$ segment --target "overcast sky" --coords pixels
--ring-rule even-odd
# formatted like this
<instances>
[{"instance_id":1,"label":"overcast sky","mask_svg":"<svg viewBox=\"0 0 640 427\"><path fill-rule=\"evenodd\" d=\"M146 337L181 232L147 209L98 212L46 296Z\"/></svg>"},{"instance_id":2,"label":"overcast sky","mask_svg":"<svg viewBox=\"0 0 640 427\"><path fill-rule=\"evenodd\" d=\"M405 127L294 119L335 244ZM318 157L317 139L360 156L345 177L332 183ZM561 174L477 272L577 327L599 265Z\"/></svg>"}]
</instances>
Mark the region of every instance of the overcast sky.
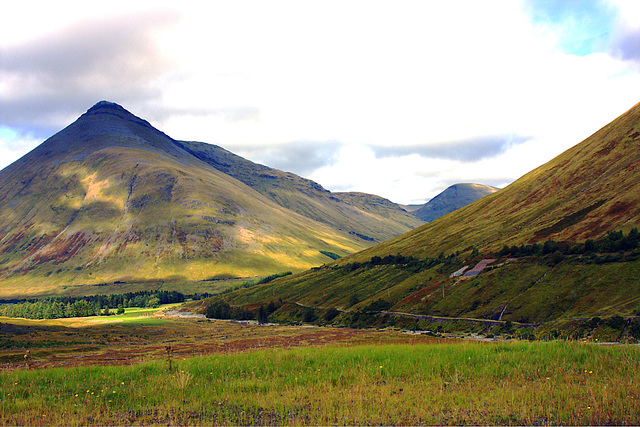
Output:
<instances>
[{"instance_id":1,"label":"overcast sky","mask_svg":"<svg viewBox=\"0 0 640 427\"><path fill-rule=\"evenodd\" d=\"M174 138L218 144L249 159L313 179L331 191L360 191L378 194L399 203L424 202L454 183L467 182L504 186L592 134L640 101L640 1L585 1L475 1L265 1L75 2L22 0L3 3L0 21L0 169L5 167L66 126L99 100L114 101Z\"/></svg>"}]
</instances>

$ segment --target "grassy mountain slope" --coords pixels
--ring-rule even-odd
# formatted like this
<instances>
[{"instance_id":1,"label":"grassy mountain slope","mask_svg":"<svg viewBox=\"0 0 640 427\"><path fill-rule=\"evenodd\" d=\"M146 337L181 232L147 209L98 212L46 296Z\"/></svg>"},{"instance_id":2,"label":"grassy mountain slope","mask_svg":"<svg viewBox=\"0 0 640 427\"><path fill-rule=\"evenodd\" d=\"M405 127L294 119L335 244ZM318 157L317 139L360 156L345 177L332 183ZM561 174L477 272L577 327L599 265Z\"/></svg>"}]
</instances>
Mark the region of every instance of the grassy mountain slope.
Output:
<instances>
[{"instance_id":1,"label":"grassy mountain slope","mask_svg":"<svg viewBox=\"0 0 640 427\"><path fill-rule=\"evenodd\" d=\"M472 204L405 234L357 255L356 258L365 259L372 256L398 253L416 256L434 256L443 251L447 253L464 250L472 245L484 250L498 250L504 245L517 245L544 241L549 239L576 242L597 238L614 229L628 230L640 226L640 121L640 106L636 106L585 140L547 163L528 173L507 187Z\"/></svg>"},{"instance_id":2,"label":"grassy mountain slope","mask_svg":"<svg viewBox=\"0 0 640 427\"><path fill-rule=\"evenodd\" d=\"M364 193L333 193L314 182L291 173L281 171L257 164L236 155L218 146L196 142L179 141L178 145L204 162L225 173L241 181L275 202L284 207L316 221L327 223L363 240L371 242L382 242L421 225L422 222L406 212L397 205L384 198Z\"/></svg>"},{"instance_id":3,"label":"grassy mountain slope","mask_svg":"<svg viewBox=\"0 0 640 427\"><path fill-rule=\"evenodd\" d=\"M421 220L426 222L430 222L440 217L463 207L499 190L498 188L485 185L468 183L453 184L413 213L417 217Z\"/></svg>"},{"instance_id":4,"label":"grassy mountain slope","mask_svg":"<svg viewBox=\"0 0 640 427\"><path fill-rule=\"evenodd\" d=\"M8 167L0 171L0 298L72 292L75 288L106 283L157 280L201 280L210 278L264 275L285 270L303 270L330 260L321 250L345 255L372 244L331 224L314 220L284 207L232 176L211 166L183 149L180 144L116 104L101 101L75 122Z\"/></svg>"},{"instance_id":5,"label":"grassy mountain slope","mask_svg":"<svg viewBox=\"0 0 640 427\"><path fill-rule=\"evenodd\" d=\"M602 238L608 231L621 230L626 233L640 224L640 106L636 106L581 143L499 191L401 236L319 268L223 296L230 304L255 306L268 303L275 295L287 302L322 309L333 307L346 310L359 310L380 299L384 300L392 310L433 316L486 318L528 322L541 322L563 318L620 315L630 316L640 312L640 253L638 249L624 255L598 254L540 253L510 261L508 252L477 277L463 280L449 275L463 266L472 267L483 258L494 257L504 245L514 246L554 240L569 245Z\"/></svg>"}]
</instances>

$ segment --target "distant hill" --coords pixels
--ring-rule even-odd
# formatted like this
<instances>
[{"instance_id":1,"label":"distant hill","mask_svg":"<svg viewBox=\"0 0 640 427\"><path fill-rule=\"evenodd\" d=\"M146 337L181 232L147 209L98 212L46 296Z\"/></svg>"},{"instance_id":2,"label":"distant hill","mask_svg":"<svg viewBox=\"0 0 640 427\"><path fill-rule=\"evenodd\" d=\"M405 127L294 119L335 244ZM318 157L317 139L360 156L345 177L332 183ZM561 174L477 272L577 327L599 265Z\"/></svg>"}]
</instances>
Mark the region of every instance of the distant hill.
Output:
<instances>
[{"instance_id":1,"label":"distant hill","mask_svg":"<svg viewBox=\"0 0 640 427\"><path fill-rule=\"evenodd\" d=\"M410 213L414 213L422 207L425 205L423 204L411 204L407 205L400 205L404 210Z\"/></svg>"},{"instance_id":2,"label":"distant hill","mask_svg":"<svg viewBox=\"0 0 640 427\"><path fill-rule=\"evenodd\" d=\"M398 206L377 196L338 193L333 194L311 181L247 161L221 148L202 143L176 141L117 104L102 101L91 108L76 121L0 172L0 298L68 293L100 293L100 285L118 283L126 291L128 282L196 280L266 275L287 270L299 271L332 260L322 252L343 256L407 231L421 223Z\"/></svg>"},{"instance_id":3,"label":"distant hill","mask_svg":"<svg viewBox=\"0 0 640 427\"><path fill-rule=\"evenodd\" d=\"M499 190L498 188L486 185L467 183L461 183L452 185L436 196L417 210L412 212L416 217L425 222L430 222L444 215L463 207Z\"/></svg>"},{"instance_id":4,"label":"distant hill","mask_svg":"<svg viewBox=\"0 0 640 427\"><path fill-rule=\"evenodd\" d=\"M584 141L522 177L507 187L400 236L318 268L226 295L225 300L232 304L253 307L268 303L273 294L292 305L284 306L294 317L301 306L321 312L330 308L357 311L373 305L394 311L424 315L505 320L536 323L559 319L583 319L592 316L640 316L640 249L637 229L640 225L640 110L639 104ZM484 258L488 267L476 276L461 278L461 272L478 264Z\"/></svg>"}]
</instances>

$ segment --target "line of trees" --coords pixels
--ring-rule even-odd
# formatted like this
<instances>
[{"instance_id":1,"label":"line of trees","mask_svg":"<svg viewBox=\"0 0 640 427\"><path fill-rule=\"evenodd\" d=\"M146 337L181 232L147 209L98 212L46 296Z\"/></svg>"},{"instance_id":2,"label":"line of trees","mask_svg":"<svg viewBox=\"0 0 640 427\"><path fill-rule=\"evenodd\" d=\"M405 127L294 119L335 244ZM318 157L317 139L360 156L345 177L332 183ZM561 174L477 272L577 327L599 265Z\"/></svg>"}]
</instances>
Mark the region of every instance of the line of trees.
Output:
<instances>
[{"instance_id":1,"label":"line of trees","mask_svg":"<svg viewBox=\"0 0 640 427\"><path fill-rule=\"evenodd\" d=\"M223 301L216 301L207 307L205 315L207 318L222 319L251 320L255 319L255 315L253 311L239 307L232 307L227 303Z\"/></svg>"},{"instance_id":2,"label":"line of trees","mask_svg":"<svg viewBox=\"0 0 640 427\"><path fill-rule=\"evenodd\" d=\"M461 262L457 255L453 253L446 257L444 253L440 253L439 257L420 259L410 256L405 256L400 254L392 255L388 255L384 257L374 256L368 261L363 263L358 262L347 264L341 267L349 271L354 271L361 268L369 268L375 266L389 265L400 266L414 272L418 272L424 270L432 268L441 264L443 268L448 266L460 264Z\"/></svg>"},{"instance_id":3,"label":"line of trees","mask_svg":"<svg viewBox=\"0 0 640 427\"><path fill-rule=\"evenodd\" d=\"M231 288L228 288L220 294L227 294L243 288L248 288L262 284L268 283L278 278L284 277L289 275L293 275L291 271L285 271L287 272L277 273L270 275L258 280L252 280L243 282L242 284Z\"/></svg>"},{"instance_id":4,"label":"line of trees","mask_svg":"<svg viewBox=\"0 0 640 427\"><path fill-rule=\"evenodd\" d=\"M49 319L106 315L117 313L123 313L125 308L132 307L151 307L155 308L163 304L181 302L185 301L185 295L176 291L140 291L131 293L108 295L100 295L80 297L56 297L39 300L31 300L13 304L6 304L0 305L0 316L11 317L17 317L33 319Z\"/></svg>"},{"instance_id":5,"label":"line of trees","mask_svg":"<svg viewBox=\"0 0 640 427\"><path fill-rule=\"evenodd\" d=\"M500 256L510 256L515 258L520 257L536 255L547 255L559 252L564 255L600 254L605 253L625 252L634 250L640 248L640 233L637 228L633 228L626 236L622 231L611 231L602 238L597 240L589 239L582 243L575 244L564 242L557 242L553 240L547 240L542 245L535 243L530 245L510 246L505 245L498 254Z\"/></svg>"}]
</instances>

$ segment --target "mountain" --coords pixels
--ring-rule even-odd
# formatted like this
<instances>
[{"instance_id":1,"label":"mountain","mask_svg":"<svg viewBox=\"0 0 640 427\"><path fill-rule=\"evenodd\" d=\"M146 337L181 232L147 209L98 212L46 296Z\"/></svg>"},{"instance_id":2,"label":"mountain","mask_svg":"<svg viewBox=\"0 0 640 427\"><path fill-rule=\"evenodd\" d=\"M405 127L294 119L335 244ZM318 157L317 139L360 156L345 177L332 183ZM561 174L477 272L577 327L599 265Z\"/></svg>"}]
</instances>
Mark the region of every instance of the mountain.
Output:
<instances>
[{"instance_id":1,"label":"mountain","mask_svg":"<svg viewBox=\"0 0 640 427\"><path fill-rule=\"evenodd\" d=\"M467 183L461 183L452 185L436 196L420 208L412 212L416 217L425 222L430 222L446 214L463 207L499 190L498 188L486 185Z\"/></svg>"},{"instance_id":2,"label":"mountain","mask_svg":"<svg viewBox=\"0 0 640 427\"><path fill-rule=\"evenodd\" d=\"M90 285L121 284L127 292L126 282L189 280L265 275L286 270L301 270L332 260L326 253L345 255L407 231L421 222L391 202L373 195L332 194L317 184L299 177L252 163L222 149L202 143L176 141L117 104L101 101L91 108L76 121L0 172L0 297L6 297L99 292L99 288L86 288Z\"/></svg>"},{"instance_id":3,"label":"mountain","mask_svg":"<svg viewBox=\"0 0 640 427\"><path fill-rule=\"evenodd\" d=\"M347 192L332 193L314 182L291 173L274 169L249 161L218 146L196 142L180 141L176 143L183 149L214 168L231 176L251 187L279 205L311 219L336 227L364 241L378 243L401 234L407 230L415 228L423 223L407 213L398 205L378 196L363 193Z\"/></svg>"},{"instance_id":4,"label":"mountain","mask_svg":"<svg viewBox=\"0 0 640 427\"><path fill-rule=\"evenodd\" d=\"M580 242L601 237L609 231L617 229L627 231L640 225L640 172L637 165L640 160L640 106L636 106L585 140L543 165L526 174L507 187L476 202L363 253L361 257L392 253L421 256L434 256L443 251L447 253L464 250L471 245L487 250L498 250L504 245L528 244L553 239L560 241Z\"/></svg>"},{"instance_id":5,"label":"mountain","mask_svg":"<svg viewBox=\"0 0 640 427\"><path fill-rule=\"evenodd\" d=\"M640 316L640 249L637 229L640 221L640 103L590 137L501 190L402 235L327 265L259 286L225 295L225 300L232 304L253 307L268 303L273 295L293 304L281 309L297 314L300 305L319 310L330 309L356 310L375 304L393 311L435 316L466 317L540 323L562 319L582 319L592 316ZM463 269L470 269L476 265L487 267L478 274L479 267L466 277L459 276Z\"/></svg>"}]
</instances>

